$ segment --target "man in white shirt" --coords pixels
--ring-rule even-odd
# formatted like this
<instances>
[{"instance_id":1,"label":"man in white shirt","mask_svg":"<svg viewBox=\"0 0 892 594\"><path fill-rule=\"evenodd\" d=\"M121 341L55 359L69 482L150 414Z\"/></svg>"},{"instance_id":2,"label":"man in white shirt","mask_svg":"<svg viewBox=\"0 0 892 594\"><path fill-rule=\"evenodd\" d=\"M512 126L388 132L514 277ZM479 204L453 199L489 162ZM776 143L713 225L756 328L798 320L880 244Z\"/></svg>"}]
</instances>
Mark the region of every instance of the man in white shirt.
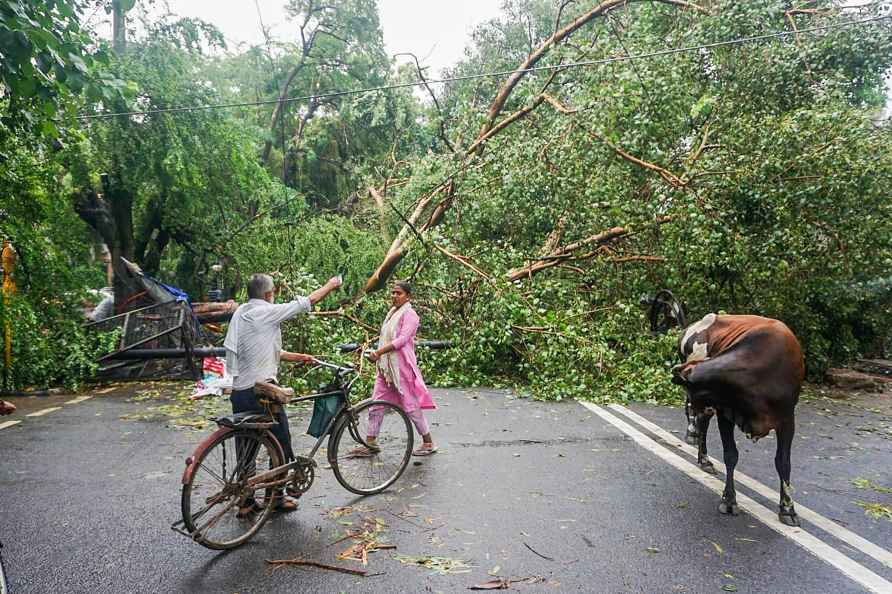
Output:
<instances>
[{"instance_id":1,"label":"man in white shirt","mask_svg":"<svg viewBox=\"0 0 892 594\"><path fill-rule=\"evenodd\" d=\"M308 313L315 304L341 285L340 277L334 277L307 297L299 297L289 303L275 304L275 286L272 278L265 274L254 274L248 284L248 302L238 307L230 322L225 340L227 370L233 377L233 391L230 398L234 413L254 411L265 412L264 408L258 401L254 391L255 382L275 382L280 360L311 364L315 359L309 355L282 350L281 323L302 313ZM281 445L287 461L294 460L287 414L280 408L274 415L277 422L271 430ZM297 508L295 502L283 498L277 507L282 511L291 511Z\"/></svg>"}]
</instances>

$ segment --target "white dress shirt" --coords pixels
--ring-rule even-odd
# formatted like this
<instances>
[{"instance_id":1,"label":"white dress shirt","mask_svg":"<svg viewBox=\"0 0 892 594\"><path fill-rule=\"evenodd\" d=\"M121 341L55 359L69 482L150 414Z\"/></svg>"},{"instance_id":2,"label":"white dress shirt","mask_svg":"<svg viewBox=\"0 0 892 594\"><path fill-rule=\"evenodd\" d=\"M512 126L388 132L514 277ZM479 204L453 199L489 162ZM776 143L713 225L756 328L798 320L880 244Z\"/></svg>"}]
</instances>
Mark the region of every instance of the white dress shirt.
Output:
<instances>
[{"instance_id":1,"label":"white dress shirt","mask_svg":"<svg viewBox=\"0 0 892 594\"><path fill-rule=\"evenodd\" d=\"M276 378L282 348L281 323L301 313L308 313L313 307L308 297L299 297L292 302L281 304L273 304L261 299L252 299L238 307L229 324L225 340L227 372L233 376L233 390L240 390L253 387L255 382Z\"/></svg>"}]
</instances>

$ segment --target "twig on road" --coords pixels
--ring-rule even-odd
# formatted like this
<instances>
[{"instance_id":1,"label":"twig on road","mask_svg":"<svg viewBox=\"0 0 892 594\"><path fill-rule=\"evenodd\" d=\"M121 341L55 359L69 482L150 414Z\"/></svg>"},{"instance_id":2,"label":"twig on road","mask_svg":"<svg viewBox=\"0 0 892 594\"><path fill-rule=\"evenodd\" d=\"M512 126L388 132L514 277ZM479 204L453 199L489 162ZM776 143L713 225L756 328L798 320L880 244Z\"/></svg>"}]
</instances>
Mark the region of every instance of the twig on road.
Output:
<instances>
[{"instance_id":1,"label":"twig on road","mask_svg":"<svg viewBox=\"0 0 892 594\"><path fill-rule=\"evenodd\" d=\"M525 542L523 542L524 546L527 548L532 552L538 556L546 560L553 561L554 561L554 559L550 557L544 555L540 553L534 549L528 544Z\"/></svg>"},{"instance_id":2,"label":"twig on road","mask_svg":"<svg viewBox=\"0 0 892 594\"><path fill-rule=\"evenodd\" d=\"M368 575L368 571L331 565L309 560L295 559L288 560L267 560L267 563L276 566L292 565L301 566L313 567L354 575L365 577Z\"/></svg>"},{"instance_id":3,"label":"twig on road","mask_svg":"<svg viewBox=\"0 0 892 594\"><path fill-rule=\"evenodd\" d=\"M397 518L402 520L407 523L416 527L422 529L422 532L430 532L446 526L446 522L439 526L433 527L429 527L419 524L392 512L389 510L384 510L389 514Z\"/></svg>"}]
</instances>

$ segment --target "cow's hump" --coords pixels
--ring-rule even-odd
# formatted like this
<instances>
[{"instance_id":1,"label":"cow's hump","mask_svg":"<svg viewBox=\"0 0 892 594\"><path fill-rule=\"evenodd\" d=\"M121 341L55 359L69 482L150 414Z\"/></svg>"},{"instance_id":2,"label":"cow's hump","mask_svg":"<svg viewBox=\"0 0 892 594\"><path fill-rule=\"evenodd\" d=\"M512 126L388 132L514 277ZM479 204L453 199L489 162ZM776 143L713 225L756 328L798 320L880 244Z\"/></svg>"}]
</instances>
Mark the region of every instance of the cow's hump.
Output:
<instances>
[{"instance_id":1,"label":"cow's hump","mask_svg":"<svg viewBox=\"0 0 892 594\"><path fill-rule=\"evenodd\" d=\"M683 354L687 355L686 360L689 363L704 360L709 357L708 350L708 343L705 339L701 340L695 340L689 345L691 339L707 330L715 323L717 316L715 313L710 313L697 322L689 326L685 332L681 342L682 350Z\"/></svg>"}]
</instances>

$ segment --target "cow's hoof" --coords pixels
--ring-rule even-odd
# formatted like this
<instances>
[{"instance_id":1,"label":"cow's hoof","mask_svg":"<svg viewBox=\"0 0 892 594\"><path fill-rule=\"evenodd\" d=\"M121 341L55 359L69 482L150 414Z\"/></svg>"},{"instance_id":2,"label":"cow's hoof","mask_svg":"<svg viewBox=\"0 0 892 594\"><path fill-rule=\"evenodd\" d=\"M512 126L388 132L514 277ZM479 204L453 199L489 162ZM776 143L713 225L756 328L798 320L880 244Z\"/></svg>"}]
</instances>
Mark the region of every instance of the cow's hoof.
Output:
<instances>
[{"instance_id":1,"label":"cow's hoof","mask_svg":"<svg viewBox=\"0 0 892 594\"><path fill-rule=\"evenodd\" d=\"M785 512L781 511L778 515L779 520L784 524L788 526L795 527L800 527L800 522L798 516L795 512Z\"/></svg>"},{"instance_id":2,"label":"cow's hoof","mask_svg":"<svg viewBox=\"0 0 892 594\"><path fill-rule=\"evenodd\" d=\"M739 515L739 508L736 502L731 502L721 501L718 507L719 512L724 515L731 515L735 516Z\"/></svg>"},{"instance_id":3,"label":"cow's hoof","mask_svg":"<svg viewBox=\"0 0 892 594\"><path fill-rule=\"evenodd\" d=\"M711 461L707 460L706 461L700 462L699 465L702 470L710 474L715 475L717 474L717 470Z\"/></svg>"}]
</instances>

